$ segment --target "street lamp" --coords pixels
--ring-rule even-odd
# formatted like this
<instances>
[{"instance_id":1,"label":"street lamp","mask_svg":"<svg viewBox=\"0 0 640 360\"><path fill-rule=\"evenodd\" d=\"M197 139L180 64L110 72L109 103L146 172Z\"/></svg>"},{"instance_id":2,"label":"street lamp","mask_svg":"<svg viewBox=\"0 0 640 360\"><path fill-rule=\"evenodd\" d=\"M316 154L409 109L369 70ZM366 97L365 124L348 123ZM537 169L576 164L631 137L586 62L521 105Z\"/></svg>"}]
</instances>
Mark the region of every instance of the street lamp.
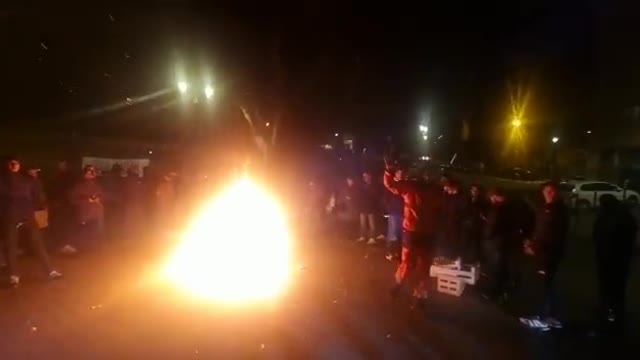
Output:
<instances>
[{"instance_id":1,"label":"street lamp","mask_svg":"<svg viewBox=\"0 0 640 360\"><path fill-rule=\"evenodd\" d=\"M557 143L559 140L559 138L554 136L551 140L553 144Z\"/></svg>"},{"instance_id":2,"label":"street lamp","mask_svg":"<svg viewBox=\"0 0 640 360\"><path fill-rule=\"evenodd\" d=\"M187 92L189 87L188 83L185 81L179 81L177 84L177 85L179 92L183 94Z\"/></svg>"},{"instance_id":3,"label":"street lamp","mask_svg":"<svg viewBox=\"0 0 640 360\"><path fill-rule=\"evenodd\" d=\"M511 123L511 124L514 128L518 128L522 125L522 121L518 118L514 118Z\"/></svg>"}]
</instances>

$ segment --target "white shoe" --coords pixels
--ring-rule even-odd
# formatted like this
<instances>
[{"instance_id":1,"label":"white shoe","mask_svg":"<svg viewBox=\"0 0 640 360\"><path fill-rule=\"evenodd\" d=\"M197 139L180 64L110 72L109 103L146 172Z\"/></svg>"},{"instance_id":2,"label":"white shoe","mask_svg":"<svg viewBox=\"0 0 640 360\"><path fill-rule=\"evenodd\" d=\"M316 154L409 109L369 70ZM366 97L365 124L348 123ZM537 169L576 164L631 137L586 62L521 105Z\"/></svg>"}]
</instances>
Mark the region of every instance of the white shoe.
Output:
<instances>
[{"instance_id":1,"label":"white shoe","mask_svg":"<svg viewBox=\"0 0 640 360\"><path fill-rule=\"evenodd\" d=\"M11 275L9 281L10 286L14 287L14 288L18 286L20 282L20 280L19 276L15 275Z\"/></svg>"},{"instance_id":2,"label":"white shoe","mask_svg":"<svg viewBox=\"0 0 640 360\"><path fill-rule=\"evenodd\" d=\"M70 245L66 245L60 249L60 252L63 254L68 255L72 255L77 253L77 249Z\"/></svg>"},{"instance_id":3,"label":"white shoe","mask_svg":"<svg viewBox=\"0 0 640 360\"><path fill-rule=\"evenodd\" d=\"M544 320L544 323L549 327L555 329L562 329L563 326L561 322L557 319L552 317L549 317Z\"/></svg>"},{"instance_id":4,"label":"white shoe","mask_svg":"<svg viewBox=\"0 0 640 360\"><path fill-rule=\"evenodd\" d=\"M63 274L58 271L54 270L52 270L48 275L49 280L54 280L59 279L63 277Z\"/></svg>"},{"instance_id":5,"label":"white shoe","mask_svg":"<svg viewBox=\"0 0 640 360\"><path fill-rule=\"evenodd\" d=\"M376 244L376 240L372 237L367 241L367 245L374 245Z\"/></svg>"},{"instance_id":6,"label":"white shoe","mask_svg":"<svg viewBox=\"0 0 640 360\"><path fill-rule=\"evenodd\" d=\"M364 237L360 237L355 241L357 242L361 242L365 241L365 238Z\"/></svg>"},{"instance_id":7,"label":"white shoe","mask_svg":"<svg viewBox=\"0 0 640 360\"><path fill-rule=\"evenodd\" d=\"M389 253L385 255L385 258L390 261L393 261L394 259L394 255L390 253Z\"/></svg>"},{"instance_id":8,"label":"white shoe","mask_svg":"<svg viewBox=\"0 0 640 360\"><path fill-rule=\"evenodd\" d=\"M387 237L383 234L381 234L377 236L376 239L379 240L383 240Z\"/></svg>"}]
</instances>

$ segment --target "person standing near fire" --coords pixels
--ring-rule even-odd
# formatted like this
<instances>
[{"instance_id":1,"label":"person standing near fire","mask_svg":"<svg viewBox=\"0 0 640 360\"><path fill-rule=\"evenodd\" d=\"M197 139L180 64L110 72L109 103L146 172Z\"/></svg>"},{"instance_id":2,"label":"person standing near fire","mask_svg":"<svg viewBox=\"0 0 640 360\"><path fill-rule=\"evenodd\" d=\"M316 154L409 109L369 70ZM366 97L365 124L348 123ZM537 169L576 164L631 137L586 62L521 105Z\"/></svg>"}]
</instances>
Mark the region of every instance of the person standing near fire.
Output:
<instances>
[{"instance_id":1,"label":"person standing near fire","mask_svg":"<svg viewBox=\"0 0 640 360\"><path fill-rule=\"evenodd\" d=\"M401 292L406 281L411 273L415 272L416 283L413 292L413 296L417 306L422 307L428 295L427 283L429 271L433 259L436 242L436 229L442 208L441 199L442 193L441 189L423 180L395 180L394 175L394 166L385 157L385 171L383 179L384 184L388 191L402 197L404 201L403 222L403 233L401 257L401 261L395 273L395 285L391 291L392 297L397 297Z\"/></svg>"}]
</instances>

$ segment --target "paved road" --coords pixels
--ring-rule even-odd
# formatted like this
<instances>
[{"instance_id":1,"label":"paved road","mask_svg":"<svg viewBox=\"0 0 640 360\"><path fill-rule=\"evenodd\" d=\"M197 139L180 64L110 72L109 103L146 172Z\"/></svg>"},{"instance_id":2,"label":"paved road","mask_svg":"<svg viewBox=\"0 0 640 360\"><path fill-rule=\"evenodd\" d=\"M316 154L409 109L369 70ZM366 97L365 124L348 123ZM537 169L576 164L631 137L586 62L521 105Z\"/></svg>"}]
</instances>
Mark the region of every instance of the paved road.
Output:
<instances>
[{"instance_id":1,"label":"paved road","mask_svg":"<svg viewBox=\"0 0 640 360\"><path fill-rule=\"evenodd\" d=\"M384 260L382 250L357 244L332 242L305 246L299 258L306 268L296 271L291 292L277 303L250 309L225 309L188 300L153 280L154 269L165 254L160 248L117 244L98 254L71 259L57 259L57 264L65 271L66 279L51 283L40 283L34 266L25 264L25 282L20 289L0 291L0 359L232 359L253 358L292 359L419 359L498 359L561 358L568 354L590 358L594 347L583 338L567 333L534 334L520 326L515 319L493 305L484 302L470 294L458 299L444 295L432 297L427 314L411 311L406 300L392 301L386 296L393 264ZM243 266L242 259L238 259L238 266Z\"/></svg>"}]
</instances>

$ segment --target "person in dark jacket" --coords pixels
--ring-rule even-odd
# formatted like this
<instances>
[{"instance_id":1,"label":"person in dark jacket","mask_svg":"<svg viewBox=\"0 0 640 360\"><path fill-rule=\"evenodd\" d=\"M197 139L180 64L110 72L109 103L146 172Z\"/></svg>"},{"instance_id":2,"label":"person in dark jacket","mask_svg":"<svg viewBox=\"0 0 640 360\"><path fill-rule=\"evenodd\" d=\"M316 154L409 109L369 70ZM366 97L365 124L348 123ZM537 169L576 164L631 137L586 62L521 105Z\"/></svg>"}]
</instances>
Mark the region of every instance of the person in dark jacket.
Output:
<instances>
[{"instance_id":1,"label":"person in dark jacket","mask_svg":"<svg viewBox=\"0 0 640 360\"><path fill-rule=\"evenodd\" d=\"M395 273L395 280L396 284L391 291L391 296L398 296L411 271L414 271L417 283L414 288L413 296L419 305L423 305L428 294L427 283L429 271L434 254L437 229L442 211L441 199L442 193L439 187L421 180L414 181L406 180L395 181L393 165L385 158L384 186L392 193L400 196L404 199L403 220L403 232L401 261ZM415 268L410 266L415 263Z\"/></svg>"},{"instance_id":2,"label":"person in dark jacket","mask_svg":"<svg viewBox=\"0 0 640 360\"><path fill-rule=\"evenodd\" d=\"M330 209L336 216L340 225L340 229L341 235L351 239L355 238L359 213L359 210L357 204L360 197L360 189L352 177L348 176L345 180L344 185L339 187L333 198L329 207Z\"/></svg>"},{"instance_id":3,"label":"person in dark jacket","mask_svg":"<svg viewBox=\"0 0 640 360\"><path fill-rule=\"evenodd\" d=\"M635 237L636 239L637 224L635 219L627 207L610 194L600 196L600 209L593 228L593 238L595 242L598 279L599 305L597 317L600 330L605 330L609 322L613 323L615 329L621 329L624 323L625 301L625 294L633 252Z\"/></svg>"},{"instance_id":4,"label":"person in dark jacket","mask_svg":"<svg viewBox=\"0 0 640 360\"><path fill-rule=\"evenodd\" d=\"M372 174L366 171L363 175L363 181L360 192L358 204L360 215L360 236L358 241L363 241L368 238L367 245L376 245L375 233L376 235L376 215L378 212L381 199L379 189L373 182Z\"/></svg>"},{"instance_id":5,"label":"person in dark jacket","mask_svg":"<svg viewBox=\"0 0 640 360\"><path fill-rule=\"evenodd\" d=\"M86 165L83 171L84 174L83 179L74 185L69 194L69 200L75 211L75 217L76 231L74 244L69 244L63 248L63 252L71 254L75 253L79 249L89 250L96 247L99 243L103 230L102 226L104 222L104 193L102 187L98 182L96 178L96 169L91 165Z\"/></svg>"},{"instance_id":6,"label":"person in dark jacket","mask_svg":"<svg viewBox=\"0 0 640 360\"><path fill-rule=\"evenodd\" d=\"M402 226L404 201L402 197L389 191L385 191L384 196L384 202L388 217L387 247L386 259L391 260L395 258L399 258L399 248L398 244L402 236ZM401 169L396 169L394 176L394 181L398 182L406 180L405 172Z\"/></svg>"},{"instance_id":7,"label":"person in dark jacket","mask_svg":"<svg viewBox=\"0 0 640 360\"><path fill-rule=\"evenodd\" d=\"M19 229L24 229L28 231L32 250L39 260L42 267L49 279L58 279L63 275L52 268L44 244L40 230L36 224L34 212L35 194L35 185L34 180L20 172L21 164L14 156L7 161L7 170L0 182L0 211L2 228L6 243L5 245L10 284L14 287L18 286L20 281L19 273L17 266Z\"/></svg>"},{"instance_id":8,"label":"person in dark jacket","mask_svg":"<svg viewBox=\"0 0 640 360\"><path fill-rule=\"evenodd\" d=\"M473 184L470 188L470 196L466 222L464 228L464 248L462 256L464 262L479 263L483 263L485 259L483 251L484 243L483 239L484 229L486 225L489 208L489 203L481 186L477 184Z\"/></svg>"},{"instance_id":9,"label":"person in dark jacket","mask_svg":"<svg viewBox=\"0 0 640 360\"><path fill-rule=\"evenodd\" d=\"M461 192L460 186L457 181L450 179L444 186L444 215L443 238L442 251L448 258L453 259L460 263L463 247L463 231L464 223L467 217L468 205L468 200L465 195Z\"/></svg>"},{"instance_id":10,"label":"person in dark jacket","mask_svg":"<svg viewBox=\"0 0 640 360\"><path fill-rule=\"evenodd\" d=\"M509 255L514 247L515 237L518 230L518 225L514 218L513 207L511 203L502 189L497 188L491 191L490 198L491 205L488 212L487 217L484 236L485 255L487 260L489 280L489 285L488 292L484 294L484 297L494 300L504 300L508 295L510 278L512 277Z\"/></svg>"},{"instance_id":11,"label":"person in dark jacket","mask_svg":"<svg viewBox=\"0 0 640 360\"><path fill-rule=\"evenodd\" d=\"M570 223L569 212L560 195L556 184L551 181L542 185L542 192L544 199L544 206L537 212L532 241L525 241L524 248L526 254L534 257L537 268L537 274L541 276L543 287L543 303L539 316L545 325L554 328L563 327L558 318L556 283L556 277L559 264L564 256L568 232Z\"/></svg>"}]
</instances>

